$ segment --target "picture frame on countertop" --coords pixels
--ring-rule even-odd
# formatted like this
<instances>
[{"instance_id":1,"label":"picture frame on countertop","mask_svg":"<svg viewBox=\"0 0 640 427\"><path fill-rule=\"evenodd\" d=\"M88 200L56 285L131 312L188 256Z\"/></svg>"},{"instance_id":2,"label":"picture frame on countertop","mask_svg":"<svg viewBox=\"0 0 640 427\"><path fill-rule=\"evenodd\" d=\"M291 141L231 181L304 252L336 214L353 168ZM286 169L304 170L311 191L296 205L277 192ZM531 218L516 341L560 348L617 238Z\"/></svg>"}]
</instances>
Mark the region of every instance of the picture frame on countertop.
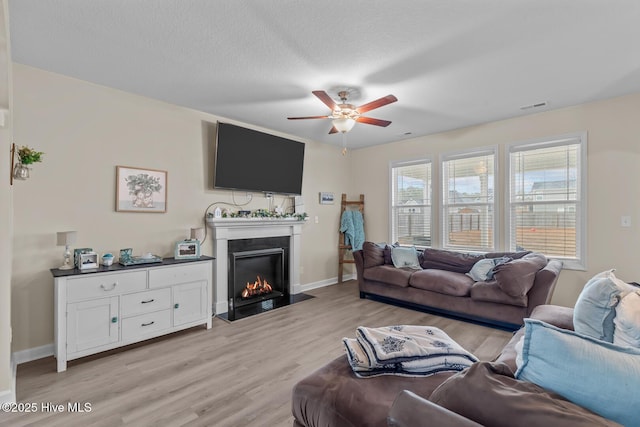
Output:
<instances>
[{"instance_id":1,"label":"picture frame on countertop","mask_svg":"<svg viewBox=\"0 0 640 427\"><path fill-rule=\"evenodd\" d=\"M84 253L79 254L79 263L78 267L80 270L93 269L98 268L99 264L98 263L98 254L94 252L90 252Z\"/></svg>"},{"instance_id":2,"label":"picture frame on countertop","mask_svg":"<svg viewBox=\"0 0 640 427\"><path fill-rule=\"evenodd\" d=\"M166 213L167 209L167 190L168 172L161 170L124 166L116 166L116 212L122 212L155 213Z\"/></svg>"},{"instance_id":3,"label":"picture frame on countertop","mask_svg":"<svg viewBox=\"0 0 640 427\"><path fill-rule=\"evenodd\" d=\"M201 246L199 241L195 239L188 239L181 241L177 242L175 246L174 257L176 259L195 259L200 258L201 254Z\"/></svg>"},{"instance_id":4,"label":"picture frame on countertop","mask_svg":"<svg viewBox=\"0 0 640 427\"><path fill-rule=\"evenodd\" d=\"M80 256L81 254L92 253L94 249L90 248L77 248L73 250L74 256L74 265L76 268L80 268Z\"/></svg>"}]
</instances>

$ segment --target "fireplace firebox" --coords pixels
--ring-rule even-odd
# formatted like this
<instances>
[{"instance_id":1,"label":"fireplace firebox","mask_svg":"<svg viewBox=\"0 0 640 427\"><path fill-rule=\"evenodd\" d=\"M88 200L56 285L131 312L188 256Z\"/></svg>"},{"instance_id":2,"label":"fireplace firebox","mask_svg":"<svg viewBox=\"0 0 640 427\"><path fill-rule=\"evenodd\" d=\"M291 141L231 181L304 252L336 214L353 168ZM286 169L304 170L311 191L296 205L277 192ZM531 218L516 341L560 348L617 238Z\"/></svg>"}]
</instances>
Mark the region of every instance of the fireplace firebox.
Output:
<instances>
[{"instance_id":1,"label":"fireplace firebox","mask_svg":"<svg viewBox=\"0 0 640 427\"><path fill-rule=\"evenodd\" d=\"M235 320L277 307L288 304L289 300L288 255L289 243L288 237L270 237L266 238L232 240L228 242L229 273L228 278L228 320Z\"/></svg>"}]
</instances>

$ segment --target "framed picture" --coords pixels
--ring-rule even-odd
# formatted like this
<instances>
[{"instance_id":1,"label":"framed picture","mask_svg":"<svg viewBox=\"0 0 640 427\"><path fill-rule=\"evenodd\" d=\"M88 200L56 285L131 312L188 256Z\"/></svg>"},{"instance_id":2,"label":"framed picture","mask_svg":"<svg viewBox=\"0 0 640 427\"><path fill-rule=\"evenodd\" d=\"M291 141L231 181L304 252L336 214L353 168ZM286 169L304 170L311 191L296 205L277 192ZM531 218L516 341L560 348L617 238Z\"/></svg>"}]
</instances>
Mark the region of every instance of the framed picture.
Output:
<instances>
[{"instance_id":1,"label":"framed picture","mask_svg":"<svg viewBox=\"0 0 640 427\"><path fill-rule=\"evenodd\" d=\"M121 166L117 166L116 173L116 211L121 212L142 212L165 213L167 206L167 171Z\"/></svg>"},{"instance_id":2,"label":"framed picture","mask_svg":"<svg viewBox=\"0 0 640 427\"><path fill-rule=\"evenodd\" d=\"M334 193L328 192L320 192L319 195L319 203L322 204L333 204L334 202Z\"/></svg>"},{"instance_id":3,"label":"framed picture","mask_svg":"<svg viewBox=\"0 0 640 427\"><path fill-rule=\"evenodd\" d=\"M190 240L184 240L176 243L174 255L174 259L189 259L200 258L201 255L200 250L200 242L195 239Z\"/></svg>"},{"instance_id":4,"label":"framed picture","mask_svg":"<svg viewBox=\"0 0 640 427\"><path fill-rule=\"evenodd\" d=\"M94 252L90 252L84 253L79 254L78 267L81 270L98 268L98 254Z\"/></svg>"},{"instance_id":5,"label":"framed picture","mask_svg":"<svg viewBox=\"0 0 640 427\"><path fill-rule=\"evenodd\" d=\"M78 248L74 249L74 266L80 269L81 262L80 255L82 254L93 253L93 249L91 248Z\"/></svg>"}]
</instances>

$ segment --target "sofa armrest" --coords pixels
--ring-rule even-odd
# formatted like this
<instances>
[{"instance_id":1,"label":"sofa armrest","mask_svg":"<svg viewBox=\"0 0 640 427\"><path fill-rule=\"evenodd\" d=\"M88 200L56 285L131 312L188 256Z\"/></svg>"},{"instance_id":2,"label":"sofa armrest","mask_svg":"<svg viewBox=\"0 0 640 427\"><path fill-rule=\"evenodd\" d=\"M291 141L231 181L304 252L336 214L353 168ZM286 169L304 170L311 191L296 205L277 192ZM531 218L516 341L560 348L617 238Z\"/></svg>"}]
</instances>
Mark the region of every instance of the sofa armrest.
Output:
<instances>
[{"instance_id":1,"label":"sofa armrest","mask_svg":"<svg viewBox=\"0 0 640 427\"><path fill-rule=\"evenodd\" d=\"M403 390L396 398L391 408L387 419L389 427L481 427L481 425L433 403L407 390Z\"/></svg>"}]
</instances>

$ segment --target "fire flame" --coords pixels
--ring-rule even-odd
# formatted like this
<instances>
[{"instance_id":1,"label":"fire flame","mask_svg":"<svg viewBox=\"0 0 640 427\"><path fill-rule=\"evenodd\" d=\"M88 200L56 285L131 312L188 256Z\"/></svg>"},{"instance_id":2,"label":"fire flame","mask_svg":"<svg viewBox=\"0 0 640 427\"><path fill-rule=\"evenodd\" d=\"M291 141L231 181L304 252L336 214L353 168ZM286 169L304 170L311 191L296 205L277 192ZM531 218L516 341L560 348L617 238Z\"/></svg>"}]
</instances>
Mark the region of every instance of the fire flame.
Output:
<instances>
[{"instance_id":1,"label":"fire flame","mask_svg":"<svg viewBox=\"0 0 640 427\"><path fill-rule=\"evenodd\" d=\"M273 291L272 287L266 280L262 280L259 275L254 283L250 283L248 282L245 288L241 294L242 298L248 298L253 296L257 296L270 293Z\"/></svg>"}]
</instances>

